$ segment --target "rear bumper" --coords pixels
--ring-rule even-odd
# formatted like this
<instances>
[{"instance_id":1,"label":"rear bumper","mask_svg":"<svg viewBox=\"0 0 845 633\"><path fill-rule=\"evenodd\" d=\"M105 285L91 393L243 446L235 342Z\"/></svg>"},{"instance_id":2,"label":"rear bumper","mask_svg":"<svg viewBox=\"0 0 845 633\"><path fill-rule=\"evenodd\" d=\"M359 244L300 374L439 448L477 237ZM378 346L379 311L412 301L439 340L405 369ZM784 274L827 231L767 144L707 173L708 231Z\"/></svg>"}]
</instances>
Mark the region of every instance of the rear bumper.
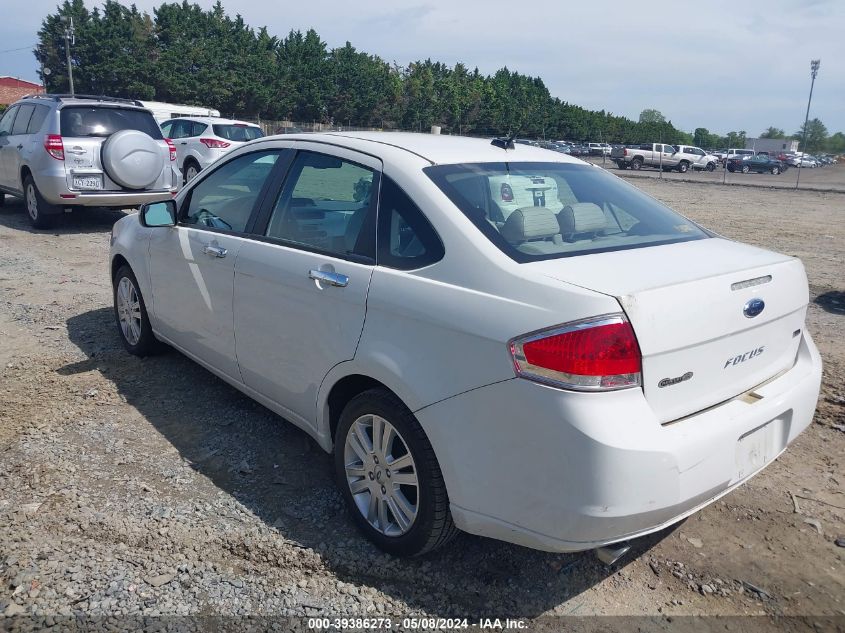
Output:
<instances>
[{"instance_id":1,"label":"rear bumper","mask_svg":"<svg viewBox=\"0 0 845 633\"><path fill-rule=\"evenodd\" d=\"M465 531L548 551L578 551L645 535L677 522L735 488L776 458L812 421L821 381L821 359L809 335L805 333L794 368L754 391L758 400L737 398L673 424L661 426L639 389L596 394L565 392L517 378L477 389L415 412L435 450L444 475L456 524Z\"/></svg>"},{"instance_id":2,"label":"rear bumper","mask_svg":"<svg viewBox=\"0 0 845 633\"><path fill-rule=\"evenodd\" d=\"M173 184L171 188L151 190L131 191L91 191L71 190L64 172L53 174L35 174L36 184L43 197L51 204L60 207L82 206L103 207L117 207L121 208L136 207L146 203L171 199L177 188L178 179L176 170L171 162L170 173L170 180Z\"/></svg>"}]
</instances>

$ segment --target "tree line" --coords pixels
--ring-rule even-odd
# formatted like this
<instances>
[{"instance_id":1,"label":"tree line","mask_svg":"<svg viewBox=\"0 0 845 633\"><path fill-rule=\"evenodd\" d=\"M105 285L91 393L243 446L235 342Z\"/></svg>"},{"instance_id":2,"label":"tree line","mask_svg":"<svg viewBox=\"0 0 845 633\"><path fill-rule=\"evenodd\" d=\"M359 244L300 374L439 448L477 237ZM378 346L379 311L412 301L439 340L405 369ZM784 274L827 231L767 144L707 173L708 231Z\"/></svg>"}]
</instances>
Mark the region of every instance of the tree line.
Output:
<instances>
[{"instance_id":1,"label":"tree line","mask_svg":"<svg viewBox=\"0 0 845 633\"><path fill-rule=\"evenodd\" d=\"M427 58L402 66L355 48L351 43L330 49L313 28L304 33L293 29L283 39L246 24L240 15L228 16L219 0L209 11L187 1L161 4L150 14L112 0L89 11L82 0L67 0L43 20L35 53L42 81L49 92L68 91L63 18L73 17L77 40L70 50L76 92L208 106L237 118L327 123L341 126L372 127L426 131L433 125L440 125L446 133L501 135L514 134L522 137L632 143L658 141L673 144L695 144L703 147L744 146L745 132L732 132L722 137L699 127L692 135L678 129L657 110L644 110L637 121L602 110L592 111L552 96L541 78L525 75L503 68L488 76L457 62L453 67ZM822 141L810 136L819 149L828 142L826 129Z\"/></svg>"},{"instance_id":2,"label":"tree line","mask_svg":"<svg viewBox=\"0 0 845 633\"><path fill-rule=\"evenodd\" d=\"M329 123L338 125L428 130L431 125L441 125L445 132L472 134L516 134L520 136L615 142L636 142L653 139L671 143L689 141L688 135L672 126L671 121L639 122L604 111L591 111L552 96L542 80L503 68L488 76L459 62L452 66L426 58L401 66L355 48L351 43L331 50L313 29L306 32L292 30L283 39L270 34L266 27L253 29L239 16L228 16L220 2L207 11L187 1L161 4L149 14L111 0L89 12L82 0L67 0L42 22L35 54L40 66L52 72L41 76L49 92L64 92L68 89L62 16L73 16L77 41L71 48L76 92L210 106L235 117Z\"/></svg>"}]
</instances>

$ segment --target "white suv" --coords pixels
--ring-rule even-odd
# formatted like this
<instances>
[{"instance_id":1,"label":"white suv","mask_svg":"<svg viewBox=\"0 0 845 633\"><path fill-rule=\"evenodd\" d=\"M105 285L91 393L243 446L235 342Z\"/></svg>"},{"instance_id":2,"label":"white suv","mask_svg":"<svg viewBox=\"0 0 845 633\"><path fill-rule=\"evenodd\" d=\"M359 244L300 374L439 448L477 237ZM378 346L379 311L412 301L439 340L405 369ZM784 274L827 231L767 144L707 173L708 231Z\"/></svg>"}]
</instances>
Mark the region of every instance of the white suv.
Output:
<instances>
[{"instance_id":1,"label":"white suv","mask_svg":"<svg viewBox=\"0 0 845 633\"><path fill-rule=\"evenodd\" d=\"M163 122L160 127L165 136L173 141L177 155L177 164L181 170L186 183L220 157L244 143L264 136L261 128L255 124L236 120L208 117L181 117Z\"/></svg>"},{"instance_id":2,"label":"white suv","mask_svg":"<svg viewBox=\"0 0 845 633\"><path fill-rule=\"evenodd\" d=\"M378 546L397 555L421 554L447 542L457 529L549 551L585 550L637 537L675 523L740 485L775 459L811 423L820 387L821 361L805 323L809 286L800 260L715 236L607 171L560 153L510 142L424 134L356 132L275 136L243 145L196 177L172 200L148 205L115 223L110 247L117 328L128 352L144 356L164 341L309 434L334 457L338 487L357 525Z\"/></svg>"}]
</instances>

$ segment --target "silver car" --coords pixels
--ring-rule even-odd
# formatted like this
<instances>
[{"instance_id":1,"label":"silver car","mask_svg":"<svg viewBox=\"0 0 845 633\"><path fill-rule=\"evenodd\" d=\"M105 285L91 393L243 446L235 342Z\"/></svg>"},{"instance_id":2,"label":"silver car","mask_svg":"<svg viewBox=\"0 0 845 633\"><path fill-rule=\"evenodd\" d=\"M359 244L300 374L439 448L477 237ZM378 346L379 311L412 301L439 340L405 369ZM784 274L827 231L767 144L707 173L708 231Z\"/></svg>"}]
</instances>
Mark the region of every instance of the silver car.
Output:
<instances>
[{"instance_id":1,"label":"silver car","mask_svg":"<svg viewBox=\"0 0 845 633\"><path fill-rule=\"evenodd\" d=\"M151 113L136 101L105 97L54 95L35 95L23 98L11 106L0 120L0 205L6 194L24 198L31 222L37 228L49 228L64 210L87 206L124 208L169 198L177 192L180 179L176 166L176 152L172 142L164 138Z\"/></svg>"}]
</instances>

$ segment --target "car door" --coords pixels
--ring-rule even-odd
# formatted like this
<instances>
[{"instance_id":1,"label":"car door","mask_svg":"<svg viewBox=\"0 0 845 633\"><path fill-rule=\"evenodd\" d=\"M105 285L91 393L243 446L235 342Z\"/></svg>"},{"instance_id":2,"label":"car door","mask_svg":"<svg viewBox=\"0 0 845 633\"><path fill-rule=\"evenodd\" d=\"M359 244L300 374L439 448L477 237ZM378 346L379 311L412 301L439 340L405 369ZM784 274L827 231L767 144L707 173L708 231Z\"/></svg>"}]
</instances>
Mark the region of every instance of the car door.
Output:
<instances>
[{"instance_id":1,"label":"car door","mask_svg":"<svg viewBox=\"0 0 845 633\"><path fill-rule=\"evenodd\" d=\"M170 129L170 137L174 144L177 154L177 164L180 170L184 170L184 161L188 154L188 144L191 128L191 121L177 119L172 121L172 125Z\"/></svg>"},{"instance_id":2,"label":"car door","mask_svg":"<svg viewBox=\"0 0 845 633\"><path fill-rule=\"evenodd\" d=\"M377 158L345 149L301 141L282 187L265 209L256 229L263 238L243 244L236 264L234 313L238 360L244 383L286 411L289 419L314 426L317 390L332 366L353 358L364 323L367 295L375 260L375 207L382 165Z\"/></svg>"},{"instance_id":3,"label":"car door","mask_svg":"<svg viewBox=\"0 0 845 633\"><path fill-rule=\"evenodd\" d=\"M153 319L156 332L197 360L235 380L241 381L236 359L233 323L233 287L235 263L254 219L253 214L260 204L278 167L282 149L259 149L226 161L195 181L180 204L178 221L176 227L150 230L149 263Z\"/></svg>"},{"instance_id":4,"label":"car door","mask_svg":"<svg viewBox=\"0 0 845 633\"><path fill-rule=\"evenodd\" d=\"M13 161L12 152L16 151L10 141L10 136L14 122L19 106L13 106L5 112L0 120L0 186L10 189L17 189L11 177L11 168L7 165Z\"/></svg>"},{"instance_id":5,"label":"car door","mask_svg":"<svg viewBox=\"0 0 845 633\"><path fill-rule=\"evenodd\" d=\"M39 119L38 124L39 129L43 121L43 117L38 116L37 108L47 108L43 106L36 106L36 104L22 104L15 119L11 132L8 138L10 145L6 159L7 177L14 188L24 190L20 177L25 156L32 156L36 139L32 132L33 119ZM38 184L38 174L35 174L36 182ZM39 148L42 152L44 148Z\"/></svg>"}]
</instances>

